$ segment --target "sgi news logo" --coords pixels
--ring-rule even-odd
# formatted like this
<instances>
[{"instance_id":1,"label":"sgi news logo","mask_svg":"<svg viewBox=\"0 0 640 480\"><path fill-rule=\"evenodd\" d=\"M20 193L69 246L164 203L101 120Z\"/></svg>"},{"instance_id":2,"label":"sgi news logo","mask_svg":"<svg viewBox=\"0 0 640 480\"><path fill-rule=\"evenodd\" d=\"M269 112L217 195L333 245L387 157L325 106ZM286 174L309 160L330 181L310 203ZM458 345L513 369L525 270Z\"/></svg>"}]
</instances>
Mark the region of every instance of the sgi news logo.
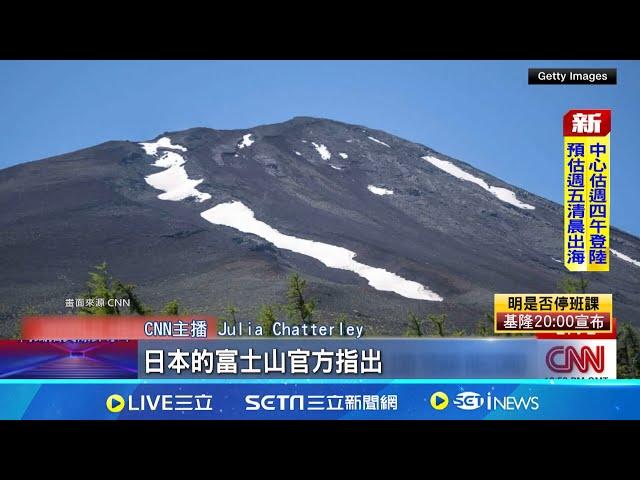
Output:
<instances>
[{"instance_id":1,"label":"sgi news logo","mask_svg":"<svg viewBox=\"0 0 640 480\"><path fill-rule=\"evenodd\" d=\"M463 410L476 410L484 405L485 399L479 394L475 392L462 392L457 395L454 400L454 405Z\"/></svg>"},{"instance_id":2,"label":"sgi news logo","mask_svg":"<svg viewBox=\"0 0 640 480\"><path fill-rule=\"evenodd\" d=\"M462 410L476 410L483 407L487 410L518 411L524 410L537 411L540 407L539 396L518 396L512 395L500 396L492 395L490 391L484 396L478 393L469 391L465 391L457 394L453 402L456 407Z\"/></svg>"}]
</instances>

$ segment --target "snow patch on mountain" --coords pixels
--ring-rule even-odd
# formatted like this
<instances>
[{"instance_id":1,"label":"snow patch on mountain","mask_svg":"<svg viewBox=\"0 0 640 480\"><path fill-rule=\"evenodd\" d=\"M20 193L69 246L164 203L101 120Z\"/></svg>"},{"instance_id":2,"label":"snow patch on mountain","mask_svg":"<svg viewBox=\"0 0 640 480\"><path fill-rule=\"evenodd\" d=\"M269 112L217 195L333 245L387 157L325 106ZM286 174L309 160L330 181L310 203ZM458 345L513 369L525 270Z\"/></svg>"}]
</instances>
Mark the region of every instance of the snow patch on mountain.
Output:
<instances>
[{"instance_id":1,"label":"snow patch on mountain","mask_svg":"<svg viewBox=\"0 0 640 480\"><path fill-rule=\"evenodd\" d=\"M385 189L387 188L377 187L372 185L368 185L368 190L377 195L392 195L394 194L393 190Z\"/></svg>"},{"instance_id":2,"label":"snow patch on mountain","mask_svg":"<svg viewBox=\"0 0 640 480\"><path fill-rule=\"evenodd\" d=\"M610 247L610 252L616 256L617 257L623 260L633 264L639 267L640 267L640 261L635 260L632 258L622 253L611 248Z\"/></svg>"},{"instance_id":3,"label":"snow patch on mountain","mask_svg":"<svg viewBox=\"0 0 640 480\"><path fill-rule=\"evenodd\" d=\"M492 186L488 185L486 181L471 174L463 170L449 161L442 160L432 156L423 156L422 158L438 168L462 180L476 184L490 193L503 202L508 203L522 209L535 209L535 207L518 200L514 192L505 188Z\"/></svg>"},{"instance_id":4,"label":"snow patch on mountain","mask_svg":"<svg viewBox=\"0 0 640 480\"><path fill-rule=\"evenodd\" d=\"M332 166L330 167L336 170L341 170L344 168L342 167L333 165L329 165Z\"/></svg>"},{"instance_id":5,"label":"snow patch on mountain","mask_svg":"<svg viewBox=\"0 0 640 480\"><path fill-rule=\"evenodd\" d=\"M151 143L140 143L146 153L156 157L157 159L152 165L164 169L163 171L146 176L145 181L152 187L165 192L157 196L162 200L179 201L193 196L197 202L202 202L211 198L210 194L198 191L196 188L204 179L197 180L189 178L184 166L186 162L182 155L172 151L166 151L158 158L158 148L170 148L174 150L187 151L185 147L178 145L172 145L170 139L164 137L158 141Z\"/></svg>"},{"instance_id":6,"label":"snow patch on mountain","mask_svg":"<svg viewBox=\"0 0 640 480\"><path fill-rule=\"evenodd\" d=\"M184 158L181 155L174 152L167 151L162 154L162 156L151 165L163 168L169 168L175 166L182 166L185 162Z\"/></svg>"},{"instance_id":7,"label":"snow patch on mountain","mask_svg":"<svg viewBox=\"0 0 640 480\"><path fill-rule=\"evenodd\" d=\"M338 154L341 158L346 159L348 159L348 154L347 154L343 152L339 152Z\"/></svg>"},{"instance_id":8,"label":"snow patch on mountain","mask_svg":"<svg viewBox=\"0 0 640 480\"><path fill-rule=\"evenodd\" d=\"M198 191L195 187L201 183L203 179L197 180L189 179L187 173L183 167L174 166L161 172L145 177L146 182L153 187L159 190L165 191L157 197L162 200L179 201L194 196L197 202L202 202L211 198L210 194Z\"/></svg>"},{"instance_id":9,"label":"snow patch on mountain","mask_svg":"<svg viewBox=\"0 0 640 480\"><path fill-rule=\"evenodd\" d=\"M265 223L256 219L253 211L241 202L235 201L220 204L201 213L203 218L213 224L227 226L243 232L256 235L280 248L315 258L328 267L353 272L367 280L370 286L377 290L394 292L404 297L418 300L443 301L442 297L419 283L405 279L387 270L366 265L354 260L356 253L347 249L321 242L298 238L290 235L286 235Z\"/></svg>"},{"instance_id":10,"label":"snow patch on mountain","mask_svg":"<svg viewBox=\"0 0 640 480\"><path fill-rule=\"evenodd\" d=\"M328 149L324 144L318 144L314 142L312 142L312 144L320 155L323 160L330 160L331 156L331 154Z\"/></svg>"},{"instance_id":11,"label":"snow patch on mountain","mask_svg":"<svg viewBox=\"0 0 640 480\"><path fill-rule=\"evenodd\" d=\"M242 141L238 143L238 148L241 149L246 147L250 147L256 141L251 138L252 134L250 133L242 136Z\"/></svg>"},{"instance_id":12,"label":"snow patch on mountain","mask_svg":"<svg viewBox=\"0 0 640 480\"><path fill-rule=\"evenodd\" d=\"M154 142L144 142L140 143L140 144L148 155L155 156L159 148L171 149L185 152L188 150L184 147L179 145L173 145L170 138L166 137L163 137Z\"/></svg>"},{"instance_id":13,"label":"snow patch on mountain","mask_svg":"<svg viewBox=\"0 0 640 480\"><path fill-rule=\"evenodd\" d=\"M298 156L301 156L301 153L298 151L293 152Z\"/></svg>"},{"instance_id":14,"label":"snow patch on mountain","mask_svg":"<svg viewBox=\"0 0 640 480\"><path fill-rule=\"evenodd\" d=\"M368 136L369 139L377 143L385 146L389 148L392 148L388 144L380 140L375 138L376 137Z\"/></svg>"},{"instance_id":15,"label":"snow patch on mountain","mask_svg":"<svg viewBox=\"0 0 640 480\"><path fill-rule=\"evenodd\" d=\"M491 193L499 199L505 202L513 205L519 208L532 210L536 207L529 204L524 203L517 199L515 192L512 191L505 188L499 187L490 186L489 189L490 193Z\"/></svg>"}]
</instances>

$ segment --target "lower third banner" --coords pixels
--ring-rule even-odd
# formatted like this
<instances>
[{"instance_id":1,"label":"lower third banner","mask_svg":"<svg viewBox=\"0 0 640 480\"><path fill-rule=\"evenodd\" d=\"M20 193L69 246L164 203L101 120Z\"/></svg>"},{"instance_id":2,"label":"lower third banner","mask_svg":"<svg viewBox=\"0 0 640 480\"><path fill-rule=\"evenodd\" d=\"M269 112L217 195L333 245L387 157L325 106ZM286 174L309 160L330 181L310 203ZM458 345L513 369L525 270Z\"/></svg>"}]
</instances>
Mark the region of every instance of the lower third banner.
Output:
<instances>
[{"instance_id":1,"label":"lower third banner","mask_svg":"<svg viewBox=\"0 0 640 480\"><path fill-rule=\"evenodd\" d=\"M357 419L382 420L473 420L486 419L539 420L640 419L640 381L604 380L510 380L506 381L414 380L316 380L312 381L252 380L216 381L98 380L3 380L0 384L0 419L63 419L138 420L155 419L232 420L252 419L314 420Z\"/></svg>"}]
</instances>

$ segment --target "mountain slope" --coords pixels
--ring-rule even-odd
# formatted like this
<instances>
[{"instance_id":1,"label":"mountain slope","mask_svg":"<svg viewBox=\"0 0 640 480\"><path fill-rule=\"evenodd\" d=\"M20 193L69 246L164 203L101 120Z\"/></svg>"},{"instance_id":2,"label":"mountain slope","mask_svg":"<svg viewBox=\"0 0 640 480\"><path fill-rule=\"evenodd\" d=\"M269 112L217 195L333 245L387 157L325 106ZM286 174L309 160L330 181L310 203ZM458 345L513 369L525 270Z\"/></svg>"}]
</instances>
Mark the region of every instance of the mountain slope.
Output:
<instances>
[{"instance_id":1,"label":"mountain slope","mask_svg":"<svg viewBox=\"0 0 640 480\"><path fill-rule=\"evenodd\" d=\"M156 307L175 297L192 310L219 314L228 303L236 303L245 317L252 318L260 304L282 300L288 275L295 270L307 278L321 318L329 322L342 312L358 317L381 333L402 333L407 313L447 313L450 323L470 329L492 306L493 292L551 292L566 273L562 263L562 207L425 147L373 129L327 120L301 117L279 124L225 131L200 128L164 134L149 142L114 142L0 171L0 249L0 335L9 330L21 309L28 305L48 313L65 312L64 301L82 291L89 267L105 260L117 277L138 284L142 299ZM619 320L635 322L640 316L640 264L614 256L609 274L588 274L591 291L614 292L614 310ZM640 259L640 239L613 228L612 247L630 260Z\"/></svg>"}]
</instances>

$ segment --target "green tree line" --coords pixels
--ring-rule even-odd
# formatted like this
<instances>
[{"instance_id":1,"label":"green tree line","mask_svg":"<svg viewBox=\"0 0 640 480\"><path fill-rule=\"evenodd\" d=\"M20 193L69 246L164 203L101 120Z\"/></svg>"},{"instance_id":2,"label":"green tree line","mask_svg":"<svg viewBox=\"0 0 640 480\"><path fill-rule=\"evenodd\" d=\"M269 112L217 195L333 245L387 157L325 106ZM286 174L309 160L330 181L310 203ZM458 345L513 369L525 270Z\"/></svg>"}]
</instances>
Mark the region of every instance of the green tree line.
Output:
<instances>
[{"instance_id":1,"label":"green tree line","mask_svg":"<svg viewBox=\"0 0 640 480\"><path fill-rule=\"evenodd\" d=\"M617 378L640 378L640 330L629 323L625 323L617 326ZM467 332L462 329L449 329L446 324L447 315L443 313L439 314L427 314L422 319L412 312L407 314L407 325L405 335L411 337L422 337L426 336L443 337L468 336ZM558 283L558 292L563 293L587 293L589 284L582 274L575 276L567 276ZM512 336L512 334L495 334L493 326L493 317L492 313L486 313L476 324L471 335L480 337L493 336Z\"/></svg>"},{"instance_id":2,"label":"green tree line","mask_svg":"<svg viewBox=\"0 0 640 480\"><path fill-rule=\"evenodd\" d=\"M103 262L90 271L86 290L81 297L85 299L105 298L105 306L84 306L79 309L81 314L92 315L119 315L124 313L146 315L154 313L152 309L142 302L135 291L136 286L113 278L108 269L107 264ZM272 326L278 321L285 321L294 325L312 325L317 323L316 312L316 301L307 295L307 281L294 272L289 279L285 302L281 304L267 304L260 307L256 320L261 325L266 336L272 335ZM498 335L507 336L512 334L495 334L493 327L493 314L487 313L480 318L470 334L465 329L448 327L446 313L435 314L431 313L421 317L410 311L407 315L406 337L461 337L469 335L483 337ZM618 378L640 378L640 330L629 323L618 325L617 336ZM587 293L589 282L581 275L564 277L558 284L559 293ZM178 300L170 300L158 313L175 315L188 313L180 306ZM237 325L238 308L231 303L225 309L220 318L234 326ZM108 299L129 299L128 312L123 312L119 306L108 306ZM338 321L349 321L348 317L344 314L338 317Z\"/></svg>"},{"instance_id":3,"label":"green tree line","mask_svg":"<svg viewBox=\"0 0 640 480\"><path fill-rule=\"evenodd\" d=\"M144 315L155 313L151 308L143 304L135 291L136 286L113 278L109 272L106 261L94 267L94 270L89 272L89 279L86 285L87 288L81 296L85 301L84 306L79 308L79 313L89 315L120 315L124 313ZM170 315L176 315L181 311L177 300L173 300L166 303L159 313ZM116 300L123 299L129 300L128 312L123 312L116 302L111 307L108 300ZM94 304L87 306L86 300L98 298L104 299L104 304L99 306Z\"/></svg>"},{"instance_id":4,"label":"green tree line","mask_svg":"<svg viewBox=\"0 0 640 480\"><path fill-rule=\"evenodd\" d=\"M85 302L85 306L79 308L79 313L87 315L120 315L126 313L132 314L147 315L155 313L153 309L144 304L135 291L137 286L115 279L109 272L107 264L103 262L90 271L86 289L81 295ZM291 324L306 325L316 324L317 320L314 315L316 308L315 300L309 299L306 293L307 287L306 281L294 272L289 279L285 303L263 305L259 310L257 321L261 324L266 334L270 334L274 323L278 320L279 315L285 317ZM219 318L233 326L237 325L238 308L233 304L229 304ZM175 315L187 313L177 300L171 300L157 313ZM117 304L110 306L108 300L126 299L130 301L127 311L123 311ZM87 306L86 299L104 298L104 304L99 306L94 304Z\"/></svg>"}]
</instances>

